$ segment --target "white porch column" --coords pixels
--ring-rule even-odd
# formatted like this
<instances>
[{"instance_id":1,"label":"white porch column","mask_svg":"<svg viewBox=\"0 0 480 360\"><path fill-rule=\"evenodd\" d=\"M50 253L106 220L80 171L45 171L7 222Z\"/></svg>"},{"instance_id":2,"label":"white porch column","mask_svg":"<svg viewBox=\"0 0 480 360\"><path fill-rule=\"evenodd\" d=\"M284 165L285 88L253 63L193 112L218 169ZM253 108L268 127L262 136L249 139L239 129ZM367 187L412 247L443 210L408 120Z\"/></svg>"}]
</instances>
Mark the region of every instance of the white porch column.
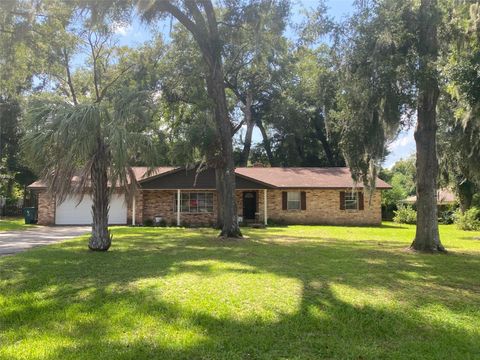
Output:
<instances>
[{"instance_id":1,"label":"white porch column","mask_svg":"<svg viewBox=\"0 0 480 360\"><path fill-rule=\"evenodd\" d=\"M132 203L132 226L135 226L136 224L136 197L134 193Z\"/></svg>"},{"instance_id":2,"label":"white porch column","mask_svg":"<svg viewBox=\"0 0 480 360\"><path fill-rule=\"evenodd\" d=\"M266 226L268 221L267 204L267 189L264 189L264 223Z\"/></svg>"},{"instance_id":3,"label":"white porch column","mask_svg":"<svg viewBox=\"0 0 480 360\"><path fill-rule=\"evenodd\" d=\"M180 210L181 202L181 191L179 188L177 191L177 226L180 226L181 219L180 218L180 214L181 208Z\"/></svg>"}]
</instances>

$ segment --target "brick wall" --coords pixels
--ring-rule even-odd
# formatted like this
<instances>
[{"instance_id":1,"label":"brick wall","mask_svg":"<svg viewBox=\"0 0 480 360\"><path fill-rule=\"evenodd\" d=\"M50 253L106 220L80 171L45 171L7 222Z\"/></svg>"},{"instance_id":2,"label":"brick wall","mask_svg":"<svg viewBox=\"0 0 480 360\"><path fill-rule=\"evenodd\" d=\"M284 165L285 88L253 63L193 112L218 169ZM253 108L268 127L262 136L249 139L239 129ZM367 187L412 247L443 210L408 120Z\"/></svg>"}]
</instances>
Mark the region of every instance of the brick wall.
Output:
<instances>
[{"instance_id":1,"label":"brick wall","mask_svg":"<svg viewBox=\"0 0 480 360\"><path fill-rule=\"evenodd\" d=\"M137 206L137 213L142 212L143 221L149 219L153 220L155 216L159 216L166 220L168 224L176 224L177 218L177 214L174 210L174 204L176 191L172 190L143 190L143 200L142 204ZM191 225L202 225L209 226L216 222L217 216L217 197L214 192L213 199L213 213L181 213L181 222L187 223ZM182 191L182 193L189 192L212 192L199 190L197 191Z\"/></svg>"},{"instance_id":2,"label":"brick wall","mask_svg":"<svg viewBox=\"0 0 480 360\"><path fill-rule=\"evenodd\" d=\"M38 224L43 225L53 225L55 221L55 198L44 191L38 193Z\"/></svg>"},{"instance_id":3,"label":"brick wall","mask_svg":"<svg viewBox=\"0 0 480 360\"><path fill-rule=\"evenodd\" d=\"M268 218L274 220L281 221L292 224L326 224L341 225L345 224L352 225L377 225L381 224L381 190L376 190L369 204L369 198L365 193L364 206L364 210L340 210L340 190L300 190L295 189L294 191L306 191L306 210L282 210L282 190L268 190L267 201L267 205ZM263 191L259 191L259 210L262 220L264 211L263 200Z\"/></svg>"},{"instance_id":4,"label":"brick wall","mask_svg":"<svg viewBox=\"0 0 480 360\"><path fill-rule=\"evenodd\" d=\"M369 205L369 197L365 194L364 210L353 211L345 210L340 210L340 190L306 190L306 210L282 210L282 190L268 190L267 196L268 212L269 219L295 224L376 225L381 224L381 190L376 190ZM168 224L176 224L176 214L174 210L174 200L176 191L168 190L145 190L136 194L136 224L143 224L144 220L160 216L166 220ZM38 197L38 223L44 225L54 224L55 218L55 200L45 192L39 192ZM214 207L214 213L181 213L181 220L193 225L210 225L216 222L217 216L217 197L215 193L213 197ZM257 190L257 208L259 221L263 223L264 215L264 190ZM243 216L242 190L236 190L237 212L239 216ZM132 211L132 205L131 201L128 205L128 220L131 225Z\"/></svg>"}]
</instances>

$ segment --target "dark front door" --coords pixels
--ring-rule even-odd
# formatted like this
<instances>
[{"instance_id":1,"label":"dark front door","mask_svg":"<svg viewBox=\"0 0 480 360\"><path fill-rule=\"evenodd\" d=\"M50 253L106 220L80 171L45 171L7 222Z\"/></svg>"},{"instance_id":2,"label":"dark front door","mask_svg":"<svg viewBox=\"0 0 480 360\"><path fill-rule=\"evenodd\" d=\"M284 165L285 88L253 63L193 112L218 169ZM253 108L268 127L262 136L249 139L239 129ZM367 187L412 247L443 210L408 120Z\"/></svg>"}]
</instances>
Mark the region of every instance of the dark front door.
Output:
<instances>
[{"instance_id":1,"label":"dark front door","mask_svg":"<svg viewBox=\"0 0 480 360\"><path fill-rule=\"evenodd\" d=\"M256 192L252 191L253 192L243 192L243 215L245 220L255 220L256 206Z\"/></svg>"}]
</instances>

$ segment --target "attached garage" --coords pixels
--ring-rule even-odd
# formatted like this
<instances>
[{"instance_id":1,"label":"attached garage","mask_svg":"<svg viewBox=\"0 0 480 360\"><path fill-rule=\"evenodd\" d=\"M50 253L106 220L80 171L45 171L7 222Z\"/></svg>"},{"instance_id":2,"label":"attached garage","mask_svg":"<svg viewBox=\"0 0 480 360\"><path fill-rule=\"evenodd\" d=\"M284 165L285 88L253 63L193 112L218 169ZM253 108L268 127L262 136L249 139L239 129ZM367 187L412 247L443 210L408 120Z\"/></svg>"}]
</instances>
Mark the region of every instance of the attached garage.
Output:
<instances>
[{"instance_id":1,"label":"attached garage","mask_svg":"<svg viewBox=\"0 0 480 360\"><path fill-rule=\"evenodd\" d=\"M92 197L87 194L79 204L78 202L80 198L71 196L66 198L65 201L59 204L57 203L55 207L55 225L88 225L92 223ZM109 225L122 225L127 224L127 206L124 195L113 195L110 201L109 218Z\"/></svg>"}]
</instances>

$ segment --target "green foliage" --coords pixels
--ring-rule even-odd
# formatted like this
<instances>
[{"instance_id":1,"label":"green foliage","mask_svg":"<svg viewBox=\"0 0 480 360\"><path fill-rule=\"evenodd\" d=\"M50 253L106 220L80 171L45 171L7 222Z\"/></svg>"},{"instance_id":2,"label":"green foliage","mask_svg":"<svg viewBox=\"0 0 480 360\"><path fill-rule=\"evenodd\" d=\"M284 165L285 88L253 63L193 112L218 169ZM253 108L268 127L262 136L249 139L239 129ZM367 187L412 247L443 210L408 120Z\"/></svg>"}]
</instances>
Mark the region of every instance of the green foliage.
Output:
<instances>
[{"instance_id":1,"label":"green foliage","mask_svg":"<svg viewBox=\"0 0 480 360\"><path fill-rule=\"evenodd\" d=\"M438 220L440 224L446 224L444 225L453 224L455 220L455 211L451 209L447 209L440 212Z\"/></svg>"},{"instance_id":2,"label":"green foliage","mask_svg":"<svg viewBox=\"0 0 480 360\"><path fill-rule=\"evenodd\" d=\"M440 176L441 186L454 188L459 200L461 208L465 211L471 204L473 195L480 187L480 172L478 166L480 162L480 154L473 153L471 147L472 141L471 134L468 129L465 129L455 114L455 109L459 106L459 102L444 90L442 93L439 108L438 122L439 128L437 139L437 147L439 156Z\"/></svg>"},{"instance_id":3,"label":"green foliage","mask_svg":"<svg viewBox=\"0 0 480 360\"><path fill-rule=\"evenodd\" d=\"M50 77L58 92L47 89L29 97L25 122L26 132L23 142L23 147L26 159L34 170L45 179L50 189L56 192L57 196L62 199L72 190L70 181L75 174L79 178L73 190L83 195L89 185L89 179L92 167L97 158L106 158L109 182L125 189L127 194L131 194L137 184L132 180L131 166L136 165L156 166L161 158L159 153L161 138L152 128L152 120L155 109L154 102L151 92L138 86L137 82L129 82L133 76L130 72L141 67L135 68L134 59L124 58L128 51L112 45L112 34L106 29L93 30L84 24L85 19L80 16L78 27L65 29L65 38L60 37L50 44L53 50L60 51L69 40L75 39L86 46L70 47L72 53L64 54L64 60L56 58L58 65L42 69L42 75ZM74 70L66 59L73 54L76 48L87 58L85 63ZM98 152L106 152L101 157Z\"/></svg>"},{"instance_id":4,"label":"green foliage","mask_svg":"<svg viewBox=\"0 0 480 360\"><path fill-rule=\"evenodd\" d=\"M472 206L480 208L480 193L476 193L473 197L472 202Z\"/></svg>"},{"instance_id":5,"label":"green foliage","mask_svg":"<svg viewBox=\"0 0 480 360\"><path fill-rule=\"evenodd\" d=\"M480 81L479 72L480 50L480 19L479 15L480 9L479 3L474 1L467 1L460 3L455 3L455 9L449 13L450 16L447 31L450 40L443 59L443 72L446 78L443 97L444 103L440 113L442 121L440 135L439 148L441 155L443 152L443 177L455 185L460 196L460 201L465 203L463 207L470 201L464 201L463 196L471 199L472 194L467 192L462 194L463 190L459 185L466 183L476 183L477 187L480 186L480 169L478 165L480 161Z\"/></svg>"},{"instance_id":6,"label":"green foliage","mask_svg":"<svg viewBox=\"0 0 480 360\"><path fill-rule=\"evenodd\" d=\"M156 223L157 226L161 227L165 227L167 226L167 222L166 220L162 218L159 222Z\"/></svg>"},{"instance_id":7,"label":"green foliage","mask_svg":"<svg viewBox=\"0 0 480 360\"><path fill-rule=\"evenodd\" d=\"M339 90L338 75L335 70L330 48L323 45L314 50L308 48L300 47L291 53L291 63L288 69L288 77L282 86L283 90L277 97L272 99L270 105L264 115L265 121L273 132L272 145L276 164L284 166L344 166L345 162L339 145L340 139L340 130L334 120L329 118L329 114L338 107L335 95Z\"/></svg>"},{"instance_id":8,"label":"green foliage","mask_svg":"<svg viewBox=\"0 0 480 360\"><path fill-rule=\"evenodd\" d=\"M110 163L109 174L110 182L125 187L130 183L129 165L140 155L149 165L155 162L155 149L150 135L143 132L144 128L141 124L141 114L145 105L140 98L120 92L119 94L125 101L121 103L116 101L112 106L98 102L86 103L74 105L61 99L50 100L40 97L32 100L29 107L28 120L30 130L26 135L23 143L25 152L28 156L32 167L36 169L47 181L50 186L55 189L60 197L66 195L70 188L70 179L75 175L80 175L80 181L77 191L84 192L97 147L97 139L101 138L109 150L108 154Z\"/></svg>"},{"instance_id":9,"label":"green foliage","mask_svg":"<svg viewBox=\"0 0 480 360\"><path fill-rule=\"evenodd\" d=\"M0 232L3 231L22 230L26 230L31 229L35 227L35 225L31 224L25 224L25 222L24 218L14 219L16 218L7 218L5 219L0 219Z\"/></svg>"},{"instance_id":10,"label":"green foliage","mask_svg":"<svg viewBox=\"0 0 480 360\"><path fill-rule=\"evenodd\" d=\"M143 225L148 227L152 227L154 224L154 223L153 219L146 219L143 221Z\"/></svg>"},{"instance_id":11,"label":"green foliage","mask_svg":"<svg viewBox=\"0 0 480 360\"><path fill-rule=\"evenodd\" d=\"M413 80L411 70L417 61L410 57L415 50L411 48L413 41L410 31L412 25L411 2L389 0L380 2L359 2L357 12L349 19L348 28L341 43L339 55L342 59L340 70L341 87L338 93L339 110L332 112L332 116L336 121L342 132L341 145L348 165L352 171L354 178L369 187L374 187L377 170L385 157L387 143L397 135L398 131L411 122L415 84Z\"/></svg>"},{"instance_id":12,"label":"green foliage","mask_svg":"<svg viewBox=\"0 0 480 360\"><path fill-rule=\"evenodd\" d=\"M393 221L397 223L406 224L416 224L417 218L417 212L410 206L399 205L398 210L394 211L394 216Z\"/></svg>"},{"instance_id":13,"label":"green foliage","mask_svg":"<svg viewBox=\"0 0 480 360\"><path fill-rule=\"evenodd\" d=\"M415 157L413 156L407 159L398 161L393 165L391 169L383 169L379 176L383 180L390 184L393 188L382 192L382 197L383 215L385 219L392 219L393 214L401 200L405 200L408 196L415 195L416 187L415 180L416 176L415 161Z\"/></svg>"},{"instance_id":14,"label":"green foliage","mask_svg":"<svg viewBox=\"0 0 480 360\"><path fill-rule=\"evenodd\" d=\"M408 189L407 191L408 183L412 180L407 176L403 174L399 173L395 173L388 182L392 187L392 189L382 192L382 204L386 206L393 206L400 202L400 201L405 199L409 194Z\"/></svg>"},{"instance_id":15,"label":"green foliage","mask_svg":"<svg viewBox=\"0 0 480 360\"><path fill-rule=\"evenodd\" d=\"M454 221L458 228L462 230L473 231L480 231L480 208L472 207L463 213L459 210L456 211L454 217Z\"/></svg>"}]
</instances>

